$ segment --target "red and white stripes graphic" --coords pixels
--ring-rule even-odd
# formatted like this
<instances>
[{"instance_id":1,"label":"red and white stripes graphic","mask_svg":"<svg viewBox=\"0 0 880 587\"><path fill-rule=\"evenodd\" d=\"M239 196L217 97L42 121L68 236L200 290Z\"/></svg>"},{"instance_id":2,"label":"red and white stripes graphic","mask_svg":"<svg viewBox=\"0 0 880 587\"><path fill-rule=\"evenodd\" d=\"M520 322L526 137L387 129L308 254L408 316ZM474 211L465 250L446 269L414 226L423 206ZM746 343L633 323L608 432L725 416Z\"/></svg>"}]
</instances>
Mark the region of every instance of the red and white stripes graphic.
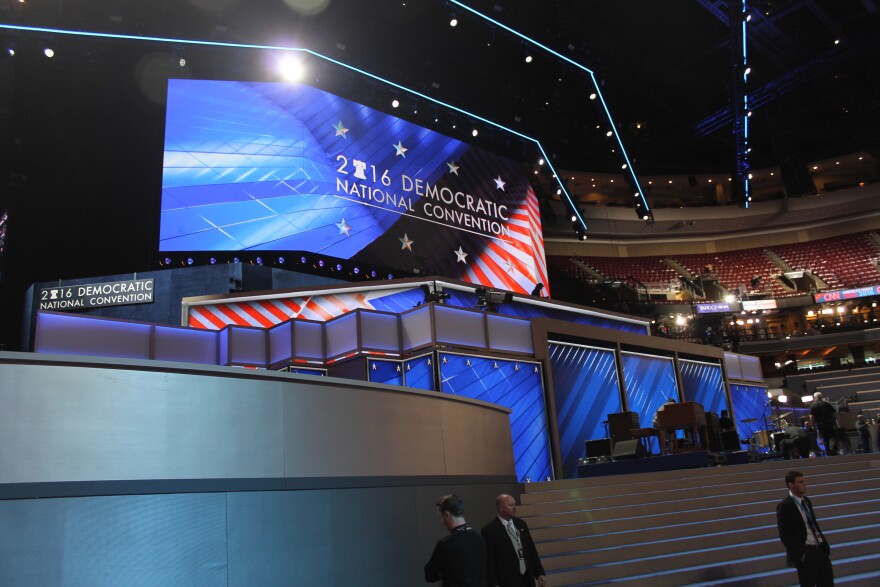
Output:
<instances>
[{"instance_id":1,"label":"red and white stripes graphic","mask_svg":"<svg viewBox=\"0 0 880 587\"><path fill-rule=\"evenodd\" d=\"M326 321L359 308L373 309L367 298L363 293L280 298L232 303L221 303L192 306L189 310L188 325L194 328L219 330L228 325L250 326L268 328L288 320L298 318L322 321Z\"/></svg>"}]
</instances>

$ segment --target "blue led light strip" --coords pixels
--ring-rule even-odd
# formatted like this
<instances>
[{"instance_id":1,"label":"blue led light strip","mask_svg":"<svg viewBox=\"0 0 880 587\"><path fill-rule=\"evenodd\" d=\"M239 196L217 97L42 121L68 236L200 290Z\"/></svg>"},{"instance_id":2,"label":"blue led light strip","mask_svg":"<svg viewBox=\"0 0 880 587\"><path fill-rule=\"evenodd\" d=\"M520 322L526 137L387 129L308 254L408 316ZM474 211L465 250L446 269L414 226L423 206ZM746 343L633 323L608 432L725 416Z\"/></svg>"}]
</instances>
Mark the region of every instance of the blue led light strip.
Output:
<instances>
[{"instance_id":1,"label":"blue led light strip","mask_svg":"<svg viewBox=\"0 0 880 587\"><path fill-rule=\"evenodd\" d=\"M620 137L609 109L603 97L593 71L568 57L498 21L468 6L457 0L449 0L449 3L459 7L484 20L520 38L565 62L588 74L592 80L594 88L608 119L622 154L631 178L640 198L646 214L650 214L650 209ZM577 207L573 207L574 213L585 229L583 220ZM571 204L573 202L563 186L563 191Z\"/></svg>"},{"instance_id":2,"label":"blue led light strip","mask_svg":"<svg viewBox=\"0 0 880 587\"><path fill-rule=\"evenodd\" d=\"M748 75L744 72L748 70L747 35L748 11L747 0L742 0L742 56L743 78L743 117L742 136L738 141L740 153L738 154L742 162L738 170L743 187L743 204L745 208L749 208L751 199L750 190L749 133L749 111L747 81Z\"/></svg>"},{"instance_id":3,"label":"blue led light strip","mask_svg":"<svg viewBox=\"0 0 880 587\"><path fill-rule=\"evenodd\" d=\"M305 53L355 72L364 76L469 117L533 143L540 152L544 160L552 172L562 193L577 216L581 227L586 231L586 224L574 202L562 182L540 142L534 138L472 113L366 71L306 48L243 43L233 43L175 38L108 33L16 25L0 23L0 29L32 33L50 34L118 40L125 40L160 43L176 45L191 45L243 49L267 50Z\"/></svg>"}]
</instances>

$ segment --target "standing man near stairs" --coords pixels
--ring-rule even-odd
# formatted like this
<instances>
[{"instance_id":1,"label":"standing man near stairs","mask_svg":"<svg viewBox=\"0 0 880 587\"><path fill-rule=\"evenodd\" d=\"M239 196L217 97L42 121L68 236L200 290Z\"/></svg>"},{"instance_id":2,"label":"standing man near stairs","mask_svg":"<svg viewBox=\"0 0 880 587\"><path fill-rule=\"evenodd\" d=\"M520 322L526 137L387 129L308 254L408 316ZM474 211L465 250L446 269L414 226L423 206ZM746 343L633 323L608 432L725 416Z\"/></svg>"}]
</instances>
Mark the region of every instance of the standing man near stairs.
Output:
<instances>
[{"instance_id":1,"label":"standing man near stairs","mask_svg":"<svg viewBox=\"0 0 880 587\"><path fill-rule=\"evenodd\" d=\"M790 493L776 506L777 524L779 536L786 549L786 559L788 566L796 567L801 587L833 587L834 583L832 564L829 557L830 547L818 524L811 502L806 496L807 485L802 472L790 471L784 478Z\"/></svg>"},{"instance_id":2,"label":"standing man near stairs","mask_svg":"<svg viewBox=\"0 0 880 587\"><path fill-rule=\"evenodd\" d=\"M545 587L545 572L525 520L514 517L516 510L516 501L511 495L503 494L496 498L497 517L485 526L481 532L486 543L487 575L487 584L491 587L535 587L536 581L538 587Z\"/></svg>"}]
</instances>

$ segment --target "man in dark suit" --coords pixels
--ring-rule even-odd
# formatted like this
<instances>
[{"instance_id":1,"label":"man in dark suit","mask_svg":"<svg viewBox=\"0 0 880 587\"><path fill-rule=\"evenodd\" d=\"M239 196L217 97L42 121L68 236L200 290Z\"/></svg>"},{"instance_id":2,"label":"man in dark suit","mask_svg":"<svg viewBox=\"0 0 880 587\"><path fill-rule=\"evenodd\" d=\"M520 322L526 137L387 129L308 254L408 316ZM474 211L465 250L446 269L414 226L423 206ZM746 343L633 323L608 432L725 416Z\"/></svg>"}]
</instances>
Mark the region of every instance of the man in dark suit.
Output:
<instances>
[{"instance_id":1,"label":"man in dark suit","mask_svg":"<svg viewBox=\"0 0 880 587\"><path fill-rule=\"evenodd\" d=\"M838 451L838 444L835 417L837 409L824 399L821 392L815 392L813 395L814 398L810 408L810 412L812 421L822 438L825 445L825 449L826 455L836 455Z\"/></svg>"},{"instance_id":2,"label":"man in dark suit","mask_svg":"<svg viewBox=\"0 0 880 587\"><path fill-rule=\"evenodd\" d=\"M833 570L829 556L830 547L818 524L811 502L806 496L807 485L802 473L794 470L786 474L785 481L790 493L776 506L777 524L779 536L786 549L786 559L788 566L796 567L801 587L825 587L834 585Z\"/></svg>"},{"instance_id":3,"label":"man in dark suit","mask_svg":"<svg viewBox=\"0 0 880 587\"><path fill-rule=\"evenodd\" d=\"M512 495L502 494L496 498L497 517L481 530L487 549L487 578L489 587L534 587L537 581L538 587L545 587L545 573L527 525L522 519L514 517L516 512L516 504Z\"/></svg>"},{"instance_id":4,"label":"man in dark suit","mask_svg":"<svg viewBox=\"0 0 880 587\"><path fill-rule=\"evenodd\" d=\"M486 555L486 548L482 537L465 522L463 501L457 495L444 495L437 504L442 524L450 533L437 543L430 559L424 568L425 581L430 582L442 581L442 587L485 587Z\"/></svg>"}]
</instances>

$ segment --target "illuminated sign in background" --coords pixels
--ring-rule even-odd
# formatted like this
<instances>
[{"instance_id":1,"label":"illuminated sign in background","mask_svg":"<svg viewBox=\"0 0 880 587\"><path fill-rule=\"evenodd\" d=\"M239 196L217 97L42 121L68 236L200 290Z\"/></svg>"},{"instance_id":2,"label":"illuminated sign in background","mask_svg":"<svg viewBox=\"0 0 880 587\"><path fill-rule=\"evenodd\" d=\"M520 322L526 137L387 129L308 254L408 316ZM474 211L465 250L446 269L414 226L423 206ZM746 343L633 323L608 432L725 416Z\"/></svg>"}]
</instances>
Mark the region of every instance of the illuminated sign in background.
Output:
<instances>
[{"instance_id":1,"label":"illuminated sign in background","mask_svg":"<svg viewBox=\"0 0 880 587\"><path fill-rule=\"evenodd\" d=\"M190 80L169 80L160 236L160 251L304 251L349 260L445 276L523 293L529 293L537 282L547 283L538 203L525 172L516 162L409 122L303 84Z\"/></svg>"},{"instance_id":2,"label":"illuminated sign in background","mask_svg":"<svg viewBox=\"0 0 880 587\"><path fill-rule=\"evenodd\" d=\"M133 280L77 285L73 285L41 288L39 294L39 310L45 310L62 311L110 306L153 303L154 279L150 279Z\"/></svg>"},{"instance_id":3,"label":"illuminated sign in background","mask_svg":"<svg viewBox=\"0 0 880 587\"><path fill-rule=\"evenodd\" d=\"M872 296L876 295L880 295L880 286L871 286L862 288L834 291L814 294L815 303L820 303L846 300Z\"/></svg>"}]
</instances>

